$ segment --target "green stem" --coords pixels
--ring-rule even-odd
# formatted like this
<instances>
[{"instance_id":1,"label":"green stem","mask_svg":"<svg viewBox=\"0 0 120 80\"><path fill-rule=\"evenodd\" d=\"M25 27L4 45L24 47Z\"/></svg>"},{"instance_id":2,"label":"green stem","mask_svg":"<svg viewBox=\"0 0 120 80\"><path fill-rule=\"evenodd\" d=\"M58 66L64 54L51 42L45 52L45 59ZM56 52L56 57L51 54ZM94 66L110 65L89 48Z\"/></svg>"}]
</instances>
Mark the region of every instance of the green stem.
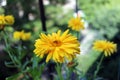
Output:
<instances>
[{"instance_id":1,"label":"green stem","mask_svg":"<svg viewBox=\"0 0 120 80\"><path fill-rule=\"evenodd\" d=\"M4 36L5 45L5 49L10 57L12 61L15 65L17 68L17 65L13 58L13 57L10 51L9 52L9 47L6 35L5 34L7 33L3 32Z\"/></svg>"},{"instance_id":2,"label":"green stem","mask_svg":"<svg viewBox=\"0 0 120 80\"><path fill-rule=\"evenodd\" d=\"M68 70L68 75L67 80L70 80L72 77L71 78L73 70L74 69L70 68Z\"/></svg>"},{"instance_id":3,"label":"green stem","mask_svg":"<svg viewBox=\"0 0 120 80\"><path fill-rule=\"evenodd\" d=\"M80 36L78 31L77 30L76 35L78 39L78 41L80 37L78 36Z\"/></svg>"},{"instance_id":4,"label":"green stem","mask_svg":"<svg viewBox=\"0 0 120 80\"><path fill-rule=\"evenodd\" d=\"M18 55L19 60L21 60L21 56L22 52L21 53L22 49L22 41L20 39L18 46L18 53L19 57Z\"/></svg>"},{"instance_id":5,"label":"green stem","mask_svg":"<svg viewBox=\"0 0 120 80\"><path fill-rule=\"evenodd\" d=\"M58 63L57 62L56 70L60 80L64 80L62 74L61 65Z\"/></svg>"},{"instance_id":6,"label":"green stem","mask_svg":"<svg viewBox=\"0 0 120 80\"><path fill-rule=\"evenodd\" d=\"M98 71L99 73L100 67L100 66L104 58L104 56L103 54L98 65L97 64L97 68L95 72L94 73L94 80L96 78Z\"/></svg>"},{"instance_id":7,"label":"green stem","mask_svg":"<svg viewBox=\"0 0 120 80\"><path fill-rule=\"evenodd\" d=\"M6 50L7 52L10 57L10 58L16 67L17 67L17 65L12 56L9 50L7 48Z\"/></svg>"}]
</instances>

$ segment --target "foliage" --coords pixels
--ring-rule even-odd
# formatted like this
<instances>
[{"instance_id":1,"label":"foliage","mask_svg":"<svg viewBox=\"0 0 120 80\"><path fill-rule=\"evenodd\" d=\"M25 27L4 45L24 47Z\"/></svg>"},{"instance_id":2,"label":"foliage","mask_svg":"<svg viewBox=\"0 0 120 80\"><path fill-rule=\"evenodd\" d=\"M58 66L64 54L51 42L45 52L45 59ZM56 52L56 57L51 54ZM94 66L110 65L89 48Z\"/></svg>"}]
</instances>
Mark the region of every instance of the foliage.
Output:
<instances>
[{"instance_id":1,"label":"foliage","mask_svg":"<svg viewBox=\"0 0 120 80\"><path fill-rule=\"evenodd\" d=\"M120 14L120 7L118 3L120 2L119 0L81 0L79 4L80 4L81 9L85 12L87 19L89 23L93 29L97 29L104 37L105 35L105 38L111 39L118 33L119 29L118 23L120 23L119 20L120 22L120 16L119 18Z\"/></svg>"},{"instance_id":2,"label":"foliage","mask_svg":"<svg viewBox=\"0 0 120 80\"><path fill-rule=\"evenodd\" d=\"M23 1L25 0L21 0L9 1L11 0L7 1L7 5L5 7L5 14L10 14L14 15L15 18L16 16L16 20L14 21L16 21L14 25L13 25L16 29L21 30L21 26L22 27L24 23L26 23L30 21L29 18L30 13L31 14L36 16L35 17L39 18L39 11L38 13L39 9L38 8L37 10L38 6L35 6L38 4L36 0L32 1L34 0ZM27 6L26 4L27 2Z\"/></svg>"},{"instance_id":3,"label":"foliage","mask_svg":"<svg viewBox=\"0 0 120 80\"><path fill-rule=\"evenodd\" d=\"M69 9L67 13L64 9L63 11L63 8L61 6L63 5L49 5L45 7L46 9L46 14L47 22L46 22L48 29L54 29L55 27L55 30L53 31L56 31L58 29L66 30L67 29L67 25L68 21L71 17L72 15L73 17L73 11L70 10L69 12ZM52 28L53 26L54 28Z\"/></svg>"}]
</instances>

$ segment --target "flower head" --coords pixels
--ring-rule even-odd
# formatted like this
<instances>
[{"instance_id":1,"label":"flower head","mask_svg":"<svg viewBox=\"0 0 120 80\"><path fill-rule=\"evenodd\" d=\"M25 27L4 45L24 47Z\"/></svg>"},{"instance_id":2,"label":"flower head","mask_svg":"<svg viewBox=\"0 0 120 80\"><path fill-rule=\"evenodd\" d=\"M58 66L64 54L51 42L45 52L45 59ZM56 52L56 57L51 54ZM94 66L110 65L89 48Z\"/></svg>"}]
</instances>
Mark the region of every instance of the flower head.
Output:
<instances>
[{"instance_id":1,"label":"flower head","mask_svg":"<svg viewBox=\"0 0 120 80\"><path fill-rule=\"evenodd\" d=\"M0 25L6 24L5 23L5 19L4 18L5 16L4 15L0 15Z\"/></svg>"},{"instance_id":2,"label":"flower head","mask_svg":"<svg viewBox=\"0 0 120 80\"><path fill-rule=\"evenodd\" d=\"M9 15L5 16L5 23L8 25L10 25L14 24L14 17L12 15Z\"/></svg>"},{"instance_id":3,"label":"flower head","mask_svg":"<svg viewBox=\"0 0 120 80\"><path fill-rule=\"evenodd\" d=\"M0 29L3 29L4 27L5 22L4 15L0 15Z\"/></svg>"},{"instance_id":4,"label":"flower head","mask_svg":"<svg viewBox=\"0 0 120 80\"><path fill-rule=\"evenodd\" d=\"M4 26L7 25L12 25L14 22L14 17L11 15L3 16L5 15L0 15L0 30L4 29Z\"/></svg>"},{"instance_id":5,"label":"flower head","mask_svg":"<svg viewBox=\"0 0 120 80\"><path fill-rule=\"evenodd\" d=\"M21 36L21 35L19 31L15 31L13 34L13 38L16 40L20 40Z\"/></svg>"},{"instance_id":6,"label":"flower head","mask_svg":"<svg viewBox=\"0 0 120 80\"><path fill-rule=\"evenodd\" d=\"M13 38L16 40L20 40L20 39L24 41L29 40L31 36L31 33L29 32L27 33L22 30L23 31L15 31L13 34Z\"/></svg>"},{"instance_id":7,"label":"flower head","mask_svg":"<svg viewBox=\"0 0 120 80\"><path fill-rule=\"evenodd\" d=\"M70 19L70 21L68 23L68 27L71 27L73 31L74 30L79 31L79 30L84 29L84 24L81 19L82 18L77 17L75 18Z\"/></svg>"},{"instance_id":8,"label":"flower head","mask_svg":"<svg viewBox=\"0 0 120 80\"><path fill-rule=\"evenodd\" d=\"M31 35L31 33L29 31L28 33L24 33L21 35L21 39L25 41L30 39Z\"/></svg>"},{"instance_id":9,"label":"flower head","mask_svg":"<svg viewBox=\"0 0 120 80\"><path fill-rule=\"evenodd\" d=\"M37 39L35 43L35 48L34 52L36 55L41 57L42 59L43 57L43 56L47 55L46 60L47 63L50 59L52 59L56 62L60 62L61 63L65 61L65 58L71 61L76 55L77 54L81 53L80 52L80 51L79 47L80 45L79 41L76 40L78 39L70 34L68 34L69 30L66 30L61 36L61 30L60 30L56 33L52 33L52 35L48 34L48 35L41 33L40 38L41 39Z\"/></svg>"},{"instance_id":10,"label":"flower head","mask_svg":"<svg viewBox=\"0 0 120 80\"><path fill-rule=\"evenodd\" d=\"M104 52L104 55L107 56L112 56L110 55L117 51L117 45L115 43L104 40L98 40L94 42L94 44L93 49L97 50L101 52Z\"/></svg>"}]
</instances>

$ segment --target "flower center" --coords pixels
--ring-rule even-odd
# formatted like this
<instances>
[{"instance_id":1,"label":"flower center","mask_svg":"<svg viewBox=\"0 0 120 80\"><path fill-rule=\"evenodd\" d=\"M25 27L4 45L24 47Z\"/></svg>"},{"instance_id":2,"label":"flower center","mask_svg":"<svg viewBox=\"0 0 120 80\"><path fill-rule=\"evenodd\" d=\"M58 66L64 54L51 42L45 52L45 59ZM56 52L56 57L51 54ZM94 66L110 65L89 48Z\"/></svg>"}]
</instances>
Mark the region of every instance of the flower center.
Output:
<instances>
[{"instance_id":1,"label":"flower center","mask_svg":"<svg viewBox=\"0 0 120 80\"><path fill-rule=\"evenodd\" d=\"M75 21L74 24L76 26L80 25L80 22L79 21Z\"/></svg>"},{"instance_id":2,"label":"flower center","mask_svg":"<svg viewBox=\"0 0 120 80\"><path fill-rule=\"evenodd\" d=\"M58 47L61 46L61 41L55 40L54 42L53 40L53 45L54 47Z\"/></svg>"}]
</instances>

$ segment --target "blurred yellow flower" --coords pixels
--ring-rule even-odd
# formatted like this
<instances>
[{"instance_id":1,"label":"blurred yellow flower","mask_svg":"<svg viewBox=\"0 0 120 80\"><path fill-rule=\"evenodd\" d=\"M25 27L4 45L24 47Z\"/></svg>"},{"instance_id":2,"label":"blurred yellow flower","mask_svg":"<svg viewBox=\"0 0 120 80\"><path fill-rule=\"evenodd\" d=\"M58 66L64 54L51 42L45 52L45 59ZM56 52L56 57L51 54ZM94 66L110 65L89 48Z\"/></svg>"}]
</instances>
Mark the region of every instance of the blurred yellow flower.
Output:
<instances>
[{"instance_id":1,"label":"blurred yellow flower","mask_svg":"<svg viewBox=\"0 0 120 80\"><path fill-rule=\"evenodd\" d=\"M4 27L5 22L4 15L0 15L0 29L3 29Z\"/></svg>"},{"instance_id":2,"label":"blurred yellow flower","mask_svg":"<svg viewBox=\"0 0 120 80\"><path fill-rule=\"evenodd\" d=\"M5 19L4 18L5 16L4 15L0 15L0 25L6 24L5 23Z\"/></svg>"},{"instance_id":3,"label":"blurred yellow flower","mask_svg":"<svg viewBox=\"0 0 120 80\"><path fill-rule=\"evenodd\" d=\"M15 31L13 34L13 38L16 40L20 40L21 36L21 35L19 31Z\"/></svg>"},{"instance_id":4,"label":"blurred yellow flower","mask_svg":"<svg viewBox=\"0 0 120 80\"><path fill-rule=\"evenodd\" d=\"M13 34L13 38L16 40L20 40L20 39L24 41L29 40L31 36L31 33L29 32L27 33L22 30L23 31L15 31Z\"/></svg>"},{"instance_id":5,"label":"blurred yellow flower","mask_svg":"<svg viewBox=\"0 0 120 80\"><path fill-rule=\"evenodd\" d=\"M65 58L71 61L76 55L77 54L81 53L80 52L80 47L79 49L80 44L79 41L76 40L78 39L70 34L68 34L69 30L66 30L61 36L61 30L60 30L56 33L52 33L52 35L48 34L48 35L41 33L40 38L41 39L37 39L35 43L35 48L34 52L36 55L41 57L42 59L44 55L48 56L46 58L46 62L47 62L51 59L52 59L56 62L63 63L65 60Z\"/></svg>"},{"instance_id":6,"label":"blurred yellow flower","mask_svg":"<svg viewBox=\"0 0 120 80\"><path fill-rule=\"evenodd\" d=\"M14 24L14 17L12 15L9 15L5 16L5 23L8 25L10 25Z\"/></svg>"},{"instance_id":7,"label":"blurred yellow flower","mask_svg":"<svg viewBox=\"0 0 120 80\"><path fill-rule=\"evenodd\" d=\"M104 52L104 55L107 56L112 56L110 55L117 51L117 45L115 43L104 40L98 40L96 41L95 41L93 45L93 49L97 50L101 52Z\"/></svg>"},{"instance_id":8,"label":"blurred yellow flower","mask_svg":"<svg viewBox=\"0 0 120 80\"><path fill-rule=\"evenodd\" d=\"M31 33L29 31L28 33L24 33L21 37L21 39L25 41L25 40L29 40L31 36Z\"/></svg>"},{"instance_id":9,"label":"blurred yellow flower","mask_svg":"<svg viewBox=\"0 0 120 80\"><path fill-rule=\"evenodd\" d=\"M3 27L6 25L12 25L14 22L14 17L11 15L3 16L5 15L0 15L0 30L5 28Z\"/></svg>"},{"instance_id":10,"label":"blurred yellow flower","mask_svg":"<svg viewBox=\"0 0 120 80\"><path fill-rule=\"evenodd\" d=\"M79 31L82 29L84 29L84 24L81 19L82 18L77 17L75 18L70 19L70 21L68 23L68 28L69 26L72 30Z\"/></svg>"}]
</instances>

